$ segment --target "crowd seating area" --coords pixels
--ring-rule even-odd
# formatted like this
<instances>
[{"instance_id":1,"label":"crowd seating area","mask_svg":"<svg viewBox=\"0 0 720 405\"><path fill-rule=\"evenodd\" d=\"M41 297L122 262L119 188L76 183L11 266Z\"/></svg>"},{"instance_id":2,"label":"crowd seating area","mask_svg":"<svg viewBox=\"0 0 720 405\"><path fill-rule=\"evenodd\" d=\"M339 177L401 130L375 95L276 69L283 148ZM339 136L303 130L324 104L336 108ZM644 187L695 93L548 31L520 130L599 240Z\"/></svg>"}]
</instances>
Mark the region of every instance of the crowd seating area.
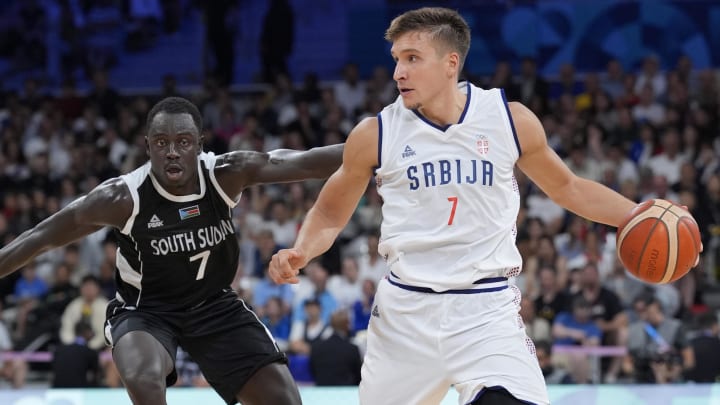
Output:
<instances>
[{"instance_id":1,"label":"crowd seating area","mask_svg":"<svg viewBox=\"0 0 720 405\"><path fill-rule=\"evenodd\" d=\"M647 383L712 382L720 376L718 249L720 242L720 74L714 70L695 70L687 56L671 62L677 67L663 72L657 59L649 55L639 71L625 71L617 61L609 61L606 71L579 75L569 63L550 79L538 76L533 59L524 60L518 72L501 62L491 77L464 76L481 87L503 87L509 99L524 102L541 118L550 144L576 174L601 182L636 201L662 197L686 205L699 222L705 249L698 267L674 284L652 286L630 277L616 257L613 228L589 222L560 208L518 171L517 178L522 199L517 241L524 260L524 270L511 280L524 295L519 308L528 334L533 340L548 383ZM152 94L127 94L115 87L102 69L92 69L92 87L80 93L69 80L57 92L29 79L20 91L8 91L0 97L0 247L106 179L131 170L145 161L144 127L147 110L162 97L179 94L194 101L205 115L205 148L219 154L234 149L269 150L277 148L304 149L343 142L353 125L366 116L373 116L397 96L389 70L379 66L370 77L360 77L355 65L347 64L341 81L325 82L310 72L300 84L279 72L272 83L253 92L236 92L208 76L201 90L185 93L169 82ZM247 189L233 214L242 253L233 288L251 305L273 333L282 349L294 356L290 366L309 383L321 385L320 372L312 367L313 352L332 331L346 330L362 353L375 290L386 273L385 261L377 254L382 201L371 183L351 221L329 252L303 270L300 285L277 286L266 275L268 260L277 249L292 244L306 212L312 204L323 182L312 181ZM46 253L20 271L0 280L0 353L0 376L19 388L29 380L51 384L55 370L51 353L75 341L78 320L92 326L88 347L102 353L97 385L115 387L120 384L103 341L104 307L114 296L115 241L105 229L75 243ZM190 358L180 356L181 385L203 385L201 374Z\"/></svg>"}]
</instances>

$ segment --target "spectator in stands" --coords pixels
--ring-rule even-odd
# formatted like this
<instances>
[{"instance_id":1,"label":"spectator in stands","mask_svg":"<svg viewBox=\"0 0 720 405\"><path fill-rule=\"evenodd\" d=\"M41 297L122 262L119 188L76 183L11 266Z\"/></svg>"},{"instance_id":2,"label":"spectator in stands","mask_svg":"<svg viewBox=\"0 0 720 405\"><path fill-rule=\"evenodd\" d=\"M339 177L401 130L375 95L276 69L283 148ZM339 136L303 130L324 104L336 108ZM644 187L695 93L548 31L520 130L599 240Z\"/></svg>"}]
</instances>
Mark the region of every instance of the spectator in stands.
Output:
<instances>
[{"instance_id":1,"label":"spectator in stands","mask_svg":"<svg viewBox=\"0 0 720 405\"><path fill-rule=\"evenodd\" d=\"M551 266L540 267L539 276L539 281L540 287L538 296L535 300L535 307L538 318L546 319L552 326L556 317L560 313L570 311L571 307L570 297L561 287L557 279L557 271Z\"/></svg>"},{"instance_id":2,"label":"spectator in stands","mask_svg":"<svg viewBox=\"0 0 720 405\"><path fill-rule=\"evenodd\" d=\"M376 290L376 286L374 280L370 279L364 279L362 282L362 297L353 304L353 332L363 331L367 329L374 306L374 298Z\"/></svg>"},{"instance_id":3,"label":"spectator in stands","mask_svg":"<svg viewBox=\"0 0 720 405\"><path fill-rule=\"evenodd\" d=\"M26 334L28 317L31 311L35 309L41 302L44 298L48 291L48 284L42 279L37 277L35 263L30 263L23 268L20 277L15 284L14 295L17 308L16 325L14 336L15 340L20 341L24 339Z\"/></svg>"},{"instance_id":4,"label":"spectator in stands","mask_svg":"<svg viewBox=\"0 0 720 405\"><path fill-rule=\"evenodd\" d=\"M573 299L570 312L563 312L557 315L552 328L552 332L554 340L554 344L562 345L599 346L602 336L602 332L592 319L592 304L580 294Z\"/></svg>"},{"instance_id":5,"label":"spectator in stands","mask_svg":"<svg viewBox=\"0 0 720 405\"><path fill-rule=\"evenodd\" d=\"M289 340L289 345L288 349L290 353L307 355L311 352L311 344L317 340L329 337L332 331L328 324L322 320L320 315L321 307L321 302L315 298L311 298L303 301L304 320L295 320L292 324Z\"/></svg>"},{"instance_id":6,"label":"spectator in stands","mask_svg":"<svg viewBox=\"0 0 720 405\"><path fill-rule=\"evenodd\" d=\"M269 211L270 219L268 223L269 228L272 230L274 240L278 246L289 246L294 243L299 225L294 219L290 217L288 207L286 202L277 198L269 204Z\"/></svg>"},{"instance_id":7,"label":"spectator in stands","mask_svg":"<svg viewBox=\"0 0 720 405\"><path fill-rule=\"evenodd\" d=\"M618 297L613 292L602 286L597 264L590 262L583 267L580 279L580 283L581 291L577 294L583 297L592 305L591 317L603 333L602 342L603 345L617 346L622 346L626 344L627 334L627 315L623 310L622 306ZM607 370L606 380L614 381L620 370L622 364L620 358L613 358Z\"/></svg>"},{"instance_id":8,"label":"spectator in stands","mask_svg":"<svg viewBox=\"0 0 720 405\"><path fill-rule=\"evenodd\" d=\"M549 84L544 78L540 77L537 71L537 63L535 59L526 56L521 63L520 79L518 87L519 91L519 101L526 105L532 105L536 100L540 100L540 110L533 111L540 116L544 112L549 93Z\"/></svg>"},{"instance_id":9,"label":"spectator in stands","mask_svg":"<svg viewBox=\"0 0 720 405\"><path fill-rule=\"evenodd\" d=\"M517 279L525 279L525 287L523 293L531 297L535 297L539 294L546 294L546 292L538 291L537 280L539 271L545 268L550 268L554 270L557 279L556 282L558 286L565 285L568 277L567 258L559 254L551 237L545 234L539 234L535 252L527 258L522 272ZM533 234L530 234L532 244ZM552 294L552 292L547 292L547 294Z\"/></svg>"},{"instance_id":10,"label":"spectator in stands","mask_svg":"<svg viewBox=\"0 0 720 405\"><path fill-rule=\"evenodd\" d=\"M88 343L93 339L94 335L92 325L82 320L75 324L74 329L74 338L72 342L60 344L54 351L52 365L53 376L51 387L56 388L88 388L98 386L100 378L99 357L97 351L88 347Z\"/></svg>"},{"instance_id":11,"label":"spectator in stands","mask_svg":"<svg viewBox=\"0 0 720 405\"><path fill-rule=\"evenodd\" d=\"M663 132L661 140L661 144L662 152L650 158L647 162L647 167L651 169L654 175L663 176L669 185L677 183L680 179L682 165L687 161L686 156L680 151L681 143L681 139L677 129L672 127L667 127Z\"/></svg>"},{"instance_id":12,"label":"spectator in stands","mask_svg":"<svg viewBox=\"0 0 720 405\"><path fill-rule=\"evenodd\" d=\"M22 388L25 383L28 366L26 362L20 358L8 359L4 359L3 356L6 352L11 352L13 348L13 344L10 331L4 322L3 318L0 316L0 379L4 379L9 380L14 388ZM0 300L0 314L2 314L3 306Z\"/></svg>"},{"instance_id":13,"label":"spectator in stands","mask_svg":"<svg viewBox=\"0 0 720 405\"><path fill-rule=\"evenodd\" d=\"M372 230L367 232L366 237L366 249L363 255L358 258L358 264L360 275L360 279L369 279L373 280L376 286L388 272L387 264L385 260L378 252L378 247L380 235L379 227Z\"/></svg>"},{"instance_id":14,"label":"spectator in stands","mask_svg":"<svg viewBox=\"0 0 720 405\"><path fill-rule=\"evenodd\" d=\"M310 361L310 368L315 382L317 386L359 385L361 376L360 372L362 361L359 348L350 341L350 320L347 311L341 310L332 314L330 325L333 332L329 337L317 340L311 344Z\"/></svg>"},{"instance_id":15,"label":"spectator in stands","mask_svg":"<svg viewBox=\"0 0 720 405\"><path fill-rule=\"evenodd\" d=\"M534 342L535 346L536 354L543 375L547 384L569 384L573 383L572 379L568 373L563 369L554 365L552 355L552 346L548 339Z\"/></svg>"},{"instance_id":16,"label":"spectator in stands","mask_svg":"<svg viewBox=\"0 0 720 405\"><path fill-rule=\"evenodd\" d=\"M302 278L300 284L297 288L294 299L295 305L293 311L293 321L300 321L304 320L307 311L303 311L303 307L308 299L313 300L317 300L320 304L320 317L323 323L328 323L333 312L337 309L338 305L337 300L327 288L328 276L328 271L324 266L321 259L317 259L310 261L304 269L306 276Z\"/></svg>"},{"instance_id":17,"label":"spectator in stands","mask_svg":"<svg viewBox=\"0 0 720 405\"><path fill-rule=\"evenodd\" d=\"M76 339L75 326L78 322L83 321L90 325L95 335L88 342L88 347L94 350L100 350L105 348L104 332L105 312L108 301L104 297L100 295L100 288L98 280L95 276L89 275L83 278L80 287L80 296L73 300L67 307L62 315L60 335L61 341L66 344L70 344Z\"/></svg>"},{"instance_id":18,"label":"spectator in stands","mask_svg":"<svg viewBox=\"0 0 720 405\"><path fill-rule=\"evenodd\" d=\"M536 310L535 312L534 302L531 298L526 296L521 299L519 314L524 325L525 332L534 342L541 341L546 341L551 339L551 325L546 319L536 316Z\"/></svg>"},{"instance_id":19,"label":"spectator in stands","mask_svg":"<svg viewBox=\"0 0 720 405\"><path fill-rule=\"evenodd\" d=\"M639 320L630 325L627 344L629 355L625 360L624 365L625 372L634 376L637 382L646 383L665 383L679 381L682 371L693 368L695 361L686 337L686 332L679 320L665 317L660 302L652 295L642 295L635 300L634 307L639 316Z\"/></svg>"},{"instance_id":20,"label":"spectator in stands","mask_svg":"<svg viewBox=\"0 0 720 405\"><path fill-rule=\"evenodd\" d=\"M364 82L360 80L358 66L354 63L348 63L343 67L342 74L342 80L338 82L334 85L335 99L338 105L342 107L346 117L354 118L357 112L365 102L366 93L366 86Z\"/></svg>"},{"instance_id":21,"label":"spectator in stands","mask_svg":"<svg viewBox=\"0 0 720 405\"><path fill-rule=\"evenodd\" d=\"M338 304L338 308L342 310L348 310L352 308L354 303L362 299L362 281L359 277L359 271L357 261L354 257L349 256L342 259L341 270L341 274L331 276L328 282L327 288L331 295L336 298Z\"/></svg>"},{"instance_id":22,"label":"spectator in stands","mask_svg":"<svg viewBox=\"0 0 720 405\"><path fill-rule=\"evenodd\" d=\"M264 277L266 268L273 254L285 246L275 242L273 230L266 227L255 232L255 243L256 247L253 254L253 267L249 275L260 278Z\"/></svg>"},{"instance_id":23,"label":"spectator in stands","mask_svg":"<svg viewBox=\"0 0 720 405\"><path fill-rule=\"evenodd\" d=\"M667 80L665 74L660 71L660 63L659 58L655 55L649 55L644 58L641 71L637 78L635 86L635 91L638 93L642 92L645 88L650 87L656 99L662 99L665 95L667 88Z\"/></svg>"},{"instance_id":24,"label":"spectator in stands","mask_svg":"<svg viewBox=\"0 0 720 405\"><path fill-rule=\"evenodd\" d=\"M284 351L288 350L291 325L290 317L287 311L287 304L280 297L272 296L266 301L262 307L262 312L261 320L268 329L275 340L280 350Z\"/></svg>"},{"instance_id":25,"label":"spectator in stands","mask_svg":"<svg viewBox=\"0 0 720 405\"><path fill-rule=\"evenodd\" d=\"M616 59L611 59L606 66L606 72L601 78L601 87L605 93L609 95L612 101L618 98L622 94L623 88L623 78L624 74L622 64Z\"/></svg>"},{"instance_id":26,"label":"spectator in stands","mask_svg":"<svg viewBox=\"0 0 720 405\"><path fill-rule=\"evenodd\" d=\"M267 276L267 265L266 263L264 272L265 276L254 285L253 292L253 304L258 310L258 315L262 317L267 315L264 311L267 304L274 299L279 300L280 312L283 315L289 315L291 311L294 294L292 287L286 284L278 285Z\"/></svg>"},{"instance_id":27,"label":"spectator in stands","mask_svg":"<svg viewBox=\"0 0 720 405\"><path fill-rule=\"evenodd\" d=\"M648 84L641 88L639 94L639 102L633 106L632 111L633 117L637 123L642 123L647 122L655 126L659 126L664 124L666 120L666 112L664 106L658 102L652 86Z\"/></svg>"},{"instance_id":28,"label":"spectator in stands","mask_svg":"<svg viewBox=\"0 0 720 405\"><path fill-rule=\"evenodd\" d=\"M714 383L720 381L720 329L717 316L715 312L711 310L703 313L698 316L697 321L699 330L697 335L689 341L689 346L693 354L694 362L694 366L687 371L685 376L687 380L699 383Z\"/></svg>"},{"instance_id":29,"label":"spectator in stands","mask_svg":"<svg viewBox=\"0 0 720 405\"><path fill-rule=\"evenodd\" d=\"M598 326L592 321L592 306L590 302L581 295L577 295L573 300L571 307L571 311L558 314L553 325L552 331L555 345L562 345L592 347L600 345L602 337L602 332ZM561 355L554 355L558 358L560 363L566 364L573 381L577 383L585 383L589 382L590 357L584 353L568 353Z\"/></svg>"},{"instance_id":30,"label":"spectator in stands","mask_svg":"<svg viewBox=\"0 0 720 405\"><path fill-rule=\"evenodd\" d=\"M618 297L623 308L631 308L634 299L649 286L636 278L632 277L620 260L619 256L616 255L613 259L613 264L609 273L602 285Z\"/></svg>"}]
</instances>

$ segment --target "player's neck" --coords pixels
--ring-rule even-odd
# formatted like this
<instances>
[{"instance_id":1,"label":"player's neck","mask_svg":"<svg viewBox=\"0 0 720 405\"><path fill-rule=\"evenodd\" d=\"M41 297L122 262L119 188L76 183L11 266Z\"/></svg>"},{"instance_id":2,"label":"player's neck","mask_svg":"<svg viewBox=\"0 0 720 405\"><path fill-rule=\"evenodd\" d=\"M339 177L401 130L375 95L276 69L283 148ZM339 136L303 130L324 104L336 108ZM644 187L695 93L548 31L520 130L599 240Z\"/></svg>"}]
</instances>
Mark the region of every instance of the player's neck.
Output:
<instances>
[{"instance_id":1,"label":"player's neck","mask_svg":"<svg viewBox=\"0 0 720 405\"><path fill-rule=\"evenodd\" d=\"M442 93L432 99L419 108L418 111L427 119L439 125L443 126L457 124L462 116L466 104L467 96L454 86L452 91Z\"/></svg>"}]
</instances>

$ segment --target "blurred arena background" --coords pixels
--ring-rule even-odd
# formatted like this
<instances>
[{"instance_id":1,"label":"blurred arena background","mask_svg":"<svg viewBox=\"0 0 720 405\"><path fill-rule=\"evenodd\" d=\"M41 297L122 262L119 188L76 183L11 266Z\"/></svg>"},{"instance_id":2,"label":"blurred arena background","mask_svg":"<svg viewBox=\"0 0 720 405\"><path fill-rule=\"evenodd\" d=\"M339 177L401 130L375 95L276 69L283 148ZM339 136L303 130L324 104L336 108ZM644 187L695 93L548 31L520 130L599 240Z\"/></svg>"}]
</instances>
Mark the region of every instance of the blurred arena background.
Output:
<instances>
[{"instance_id":1,"label":"blurred arena background","mask_svg":"<svg viewBox=\"0 0 720 405\"><path fill-rule=\"evenodd\" d=\"M510 99L524 102L541 117L552 146L576 173L600 181L637 201L659 196L686 204L700 224L705 249L699 267L672 285L649 286L632 279L615 258L614 229L581 220L552 203L523 177L518 177L523 200L517 235L526 268L514 282L523 290L522 314L550 386L550 396L555 404L720 404L720 341L717 317L720 301L720 4L715 0L581 1L481 0L425 2L398 0L4 0L0 10L0 246L107 178L132 170L144 161L144 120L149 107L164 96L179 95L193 100L204 114L206 149L219 153L232 149L306 148L343 141L354 124L367 115L374 115L396 96L389 47L382 37L389 21L400 12L425 4L458 8L474 30L464 77L483 87L504 87ZM276 287L265 276L265 263L276 249L290 245L321 184L307 183L249 188L235 211L235 222L242 245L241 262L233 288L251 304L291 356L290 366L307 404L357 404L356 387L331 388L334 369L314 370L312 349L321 350L322 333L309 339L304 329L329 330L332 313L346 312L349 322L330 326L348 329L361 354L376 282L383 276L384 264L376 251L381 202L371 184L355 216L331 251L305 270L300 287ZM44 254L36 262L0 281L0 405L129 404L101 337L105 303L114 296L114 241L101 231L73 245ZM82 320L90 324L96 337L88 346L99 357L90 389L56 389L56 375L67 371L67 363L55 361L57 352L74 341L76 323ZM585 289L599 292L591 316L600 332L598 346L554 337L555 326L572 320L575 296ZM169 389L169 404L223 403L206 384L195 364L179 353L180 386ZM671 349L659 353L642 328L646 321L657 325ZM442 404L457 403L453 391Z\"/></svg>"}]
</instances>

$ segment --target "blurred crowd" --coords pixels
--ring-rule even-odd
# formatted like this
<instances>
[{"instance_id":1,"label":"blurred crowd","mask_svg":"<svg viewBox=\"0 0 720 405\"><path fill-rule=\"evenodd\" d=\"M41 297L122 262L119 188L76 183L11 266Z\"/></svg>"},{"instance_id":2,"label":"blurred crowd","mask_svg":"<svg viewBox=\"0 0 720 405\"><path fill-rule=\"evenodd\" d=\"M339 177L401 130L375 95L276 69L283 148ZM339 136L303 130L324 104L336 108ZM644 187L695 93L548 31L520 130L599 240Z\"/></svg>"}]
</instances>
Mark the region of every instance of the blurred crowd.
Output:
<instances>
[{"instance_id":1,"label":"blurred crowd","mask_svg":"<svg viewBox=\"0 0 720 405\"><path fill-rule=\"evenodd\" d=\"M509 99L526 103L542 120L550 145L576 174L601 182L636 201L662 197L686 205L698 221L705 249L698 267L682 279L667 285L647 285L630 276L616 257L614 228L589 222L560 208L518 171L517 178L522 199L517 241L524 260L523 271L511 280L524 293L519 309L526 331L536 344L538 358L548 383L578 383L715 381L720 375L720 343L717 313L718 242L720 233L720 75L716 70L694 70L688 57L679 58L672 70L660 70L660 61L649 55L638 71L625 71L618 61L609 61L606 71L578 75L568 63L552 79L539 76L534 59L523 60L515 72L509 63L499 63L492 77L465 76L480 87L503 87ZM5 244L108 178L132 170L146 161L144 134L146 115L153 103L166 96L179 95L196 102L204 116L205 150L219 153L239 149L267 151L278 148L302 149L343 142L357 121L376 114L398 95L389 70L378 66L369 77L361 77L356 65L348 62L339 81L323 83L311 72L298 84L280 72L264 90L237 94L209 76L199 91L183 95L167 80L157 94L129 96L111 86L104 71L94 71L92 89L81 95L69 80L56 93L45 92L32 78L20 90L0 96L0 245ZM233 287L254 309L285 351L306 362L312 380L319 385L357 384L375 289L388 270L378 252L382 201L371 183L352 219L332 248L305 268L297 285L275 285L267 276L267 263L276 250L292 245L305 214L312 205L323 182L307 182L253 187L245 191L233 214L242 253ZM47 252L17 273L0 280L0 352L50 350L58 359L63 350L88 352L92 378L81 381L52 381L53 386L120 385L103 340L104 307L114 296L115 240L105 229L73 244ZM28 369L43 367L9 355L0 364L0 376L21 387ZM185 353L178 354L180 385L206 385L198 368ZM71 375L66 362L54 361L52 375Z\"/></svg>"}]
</instances>

